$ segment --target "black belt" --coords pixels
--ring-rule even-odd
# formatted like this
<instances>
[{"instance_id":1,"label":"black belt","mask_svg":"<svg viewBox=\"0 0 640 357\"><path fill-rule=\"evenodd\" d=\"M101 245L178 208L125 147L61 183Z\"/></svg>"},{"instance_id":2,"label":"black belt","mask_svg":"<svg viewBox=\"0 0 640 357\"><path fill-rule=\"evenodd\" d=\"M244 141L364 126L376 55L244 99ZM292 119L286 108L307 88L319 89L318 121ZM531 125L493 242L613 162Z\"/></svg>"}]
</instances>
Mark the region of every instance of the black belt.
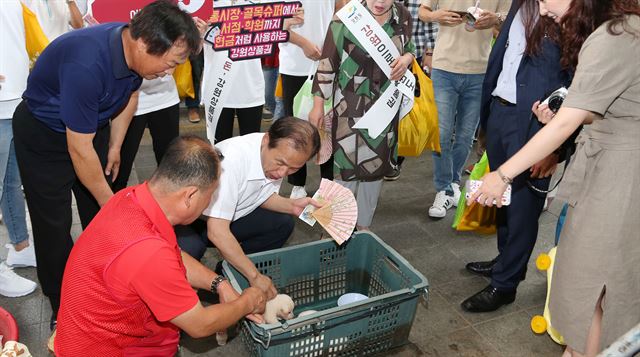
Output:
<instances>
[{"instance_id":1,"label":"black belt","mask_svg":"<svg viewBox=\"0 0 640 357\"><path fill-rule=\"evenodd\" d=\"M498 96L493 96L493 99L497 101L497 102L503 106L515 106L515 104L508 101Z\"/></svg>"}]
</instances>

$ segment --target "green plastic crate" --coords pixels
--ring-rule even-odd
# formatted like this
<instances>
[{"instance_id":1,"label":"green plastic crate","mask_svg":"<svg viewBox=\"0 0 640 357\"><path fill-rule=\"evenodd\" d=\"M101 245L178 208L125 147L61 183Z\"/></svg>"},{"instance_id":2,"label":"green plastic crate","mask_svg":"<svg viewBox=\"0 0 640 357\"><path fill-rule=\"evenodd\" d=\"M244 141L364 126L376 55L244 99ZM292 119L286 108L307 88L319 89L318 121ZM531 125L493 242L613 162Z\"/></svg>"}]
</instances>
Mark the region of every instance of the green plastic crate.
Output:
<instances>
[{"instance_id":1,"label":"green plastic crate","mask_svg":"<svg viewBox=\"0 0 640 357\"><path fill-rule=\"evenodd\" d=\"M287 294L296 302L295 315L304 310L318 310L314 314L274 324L256 324L245 319L240 325L242 341L252 356L268 357L365 356L381 352L407 343L419 299L428 295L428 280L394 250L375 235L370 233L358 233L342 246L338 246L333 240L325 240L249 255L260 272L271 277L279 292ZM239 291L249 286L248 281L225 261L222 266L232 285ZM351 292L366 294L370 299L338 307L336 302L340 296Z\"/></svg>"}]
</instances>

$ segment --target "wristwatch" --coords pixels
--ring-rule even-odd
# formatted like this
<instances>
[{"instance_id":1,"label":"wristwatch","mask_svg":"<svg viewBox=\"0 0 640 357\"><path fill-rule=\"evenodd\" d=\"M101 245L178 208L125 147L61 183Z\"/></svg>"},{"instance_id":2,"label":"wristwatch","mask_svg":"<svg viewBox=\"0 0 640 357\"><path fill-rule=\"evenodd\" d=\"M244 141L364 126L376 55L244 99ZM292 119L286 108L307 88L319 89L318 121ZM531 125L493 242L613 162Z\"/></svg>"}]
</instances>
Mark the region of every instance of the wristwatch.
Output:
<instances>
[{"instance_id":1,"label":"wristwatch","mask_svg":"<svg viewBox=\"0 0 640 357\"><path fill-rule=\"evenodd\" d=\"M210 288L211 292L213 293L217 293L217 289L220 283L224 282L222 281L227 281L226 277L222 276L223 275L218 275L212 282Z\"/></svg>"}]
</instances>

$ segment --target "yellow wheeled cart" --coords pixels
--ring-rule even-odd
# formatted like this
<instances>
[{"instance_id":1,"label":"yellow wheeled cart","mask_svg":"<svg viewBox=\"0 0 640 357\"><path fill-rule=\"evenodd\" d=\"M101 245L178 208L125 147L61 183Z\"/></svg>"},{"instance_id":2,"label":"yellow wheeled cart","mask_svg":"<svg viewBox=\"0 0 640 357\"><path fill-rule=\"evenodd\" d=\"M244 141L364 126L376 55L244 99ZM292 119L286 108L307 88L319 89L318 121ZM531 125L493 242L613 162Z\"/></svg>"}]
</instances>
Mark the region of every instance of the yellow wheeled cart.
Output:
<instances>
[{"instance_id":1,"label":"yellow wheeled cart","mask_svg":"<svg viewBox=\"0 0 640 357\"><path fill-rule=\"evenodd\" d=\"M565 345L564 340L560 333L551 326L550 319L550 313L548 308L550 292L554 261L555 261L556 247L554 247L547 254L543 253L539 255L536 261L536 265L539 270L547 272L547 295L543 315L535 315L531 321L531 328L535 333L540 334L547 332L552 339L558 344Z\"/></svg>"}]
</instances>

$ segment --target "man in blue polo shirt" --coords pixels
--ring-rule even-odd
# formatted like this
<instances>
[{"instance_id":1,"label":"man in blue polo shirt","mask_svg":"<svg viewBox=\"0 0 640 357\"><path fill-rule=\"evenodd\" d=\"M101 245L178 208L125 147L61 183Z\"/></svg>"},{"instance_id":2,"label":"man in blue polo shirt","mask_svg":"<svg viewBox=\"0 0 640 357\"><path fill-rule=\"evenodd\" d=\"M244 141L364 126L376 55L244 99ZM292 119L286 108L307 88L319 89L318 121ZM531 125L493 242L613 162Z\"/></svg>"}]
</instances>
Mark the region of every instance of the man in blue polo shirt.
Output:
<instances>
[{"instance_id":1,"label":"man in blue polo shirt","mask_svg":"<svg viewBox=\"0 0 640 357\"><path fill-rule=\"evenodd\" d=\"M128 24L111 23L71 32L57 38L43 51L29 77L23 100L14 113L13 120L16 154L33 228L38 276L44 293L50 300L53 312L51 324L53 330L60 301L60 289L66 261L73 244L70 232L72 222L71 190L75 196L83 229L87 226L98 211L113 194L109 184L118 174L120 148L137 103L137 91L143 78L151 79L171 74L177 64L183 63L190 54L199 52L200 36L197 28L190 16L168 1L157 1L143 8Z\"/></svg>"}]
</instances>

